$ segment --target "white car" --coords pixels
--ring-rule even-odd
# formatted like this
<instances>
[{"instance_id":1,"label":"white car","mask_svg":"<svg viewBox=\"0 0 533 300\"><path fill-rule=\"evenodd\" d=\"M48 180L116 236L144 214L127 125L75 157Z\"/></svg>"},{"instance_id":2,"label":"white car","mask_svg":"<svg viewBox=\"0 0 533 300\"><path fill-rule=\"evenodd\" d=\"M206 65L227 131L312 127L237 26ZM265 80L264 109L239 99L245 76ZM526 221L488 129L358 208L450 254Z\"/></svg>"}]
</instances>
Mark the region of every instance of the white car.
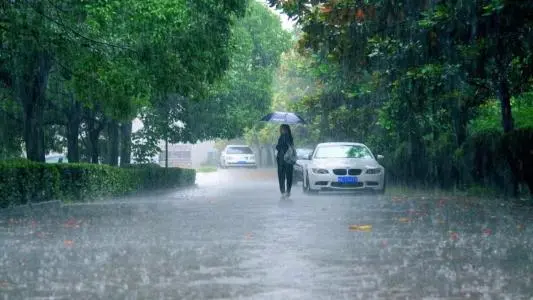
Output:
<instances>
[{"instance_id":1,"label":"white car","mask_svg":"<svg viewBox=\"0 0 533 300\"><path fill-rule=\"evenodd\" d=\"M323 143L318 145L313 153L309 158L309 162L304 165L303 176L303 190L307 193L311 193L321 191L344 190L372 190L383 194L385 190L385 171L384 167L380 165L368 147L363 144L357 143ZM377 159L382 159L382 155L378 155Z\"/></svg>"},{"instance_id":2,"label":"white car","mask_svg":"<svg viewBox=\"0 0 533 300\"><path fill-rule=\"evenodd\" d=\"M235 167L251 167L256 168L257 166L255 156L252 150L249 146L245 145L228 145L221 154L220 161L220 165L222 168Z\"/></svg>"}]
</instances>

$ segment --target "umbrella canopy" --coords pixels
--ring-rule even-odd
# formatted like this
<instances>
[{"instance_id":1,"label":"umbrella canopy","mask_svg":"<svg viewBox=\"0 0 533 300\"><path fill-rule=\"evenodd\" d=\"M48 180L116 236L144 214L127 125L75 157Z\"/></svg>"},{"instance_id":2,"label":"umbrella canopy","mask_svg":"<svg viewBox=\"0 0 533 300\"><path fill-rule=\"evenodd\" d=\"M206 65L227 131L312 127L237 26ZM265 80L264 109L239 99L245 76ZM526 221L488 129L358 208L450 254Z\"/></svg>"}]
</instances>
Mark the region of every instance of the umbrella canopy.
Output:
<instances>
[{"instance_id":1,"label":"umbrella canopy","mask_svg":"<svg viewBox=\"0 0 533 300\"><path fill-rule=\"evenodd\" d=\"M305 124L305 122L303 118L296 114L291 112L274 112L268 114L261 119L261 121L274 123L293 124Z\"/></svg>"}]
</instances>

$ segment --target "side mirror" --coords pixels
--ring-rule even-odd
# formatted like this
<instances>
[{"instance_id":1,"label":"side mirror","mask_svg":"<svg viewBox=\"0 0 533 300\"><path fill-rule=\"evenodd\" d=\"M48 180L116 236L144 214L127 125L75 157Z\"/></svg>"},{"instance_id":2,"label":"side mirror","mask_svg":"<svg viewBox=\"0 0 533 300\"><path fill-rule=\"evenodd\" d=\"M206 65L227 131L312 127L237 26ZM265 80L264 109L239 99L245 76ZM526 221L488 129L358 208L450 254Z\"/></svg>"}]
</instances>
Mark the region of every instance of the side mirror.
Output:
<instances>
[{"instance_id":1,"label":"side mirror","mask_svg":"<svg viewBox=\"0 0 533 300\"><path fill-rule=\"evenodd\" d=\"M307 160L312 160L313 153L312 155L312 153L307 156Z\"/></svg>"},{"instance_id":2,"label":"side mirror","mask_svg":"<svg viewBox=\"0 0 533 300\"><path fill-rule=\"evenodd\" d=\"M377 155L377 159L380 160L384 159L384 156L382 155Z\"/></svg>"}]
</instances>

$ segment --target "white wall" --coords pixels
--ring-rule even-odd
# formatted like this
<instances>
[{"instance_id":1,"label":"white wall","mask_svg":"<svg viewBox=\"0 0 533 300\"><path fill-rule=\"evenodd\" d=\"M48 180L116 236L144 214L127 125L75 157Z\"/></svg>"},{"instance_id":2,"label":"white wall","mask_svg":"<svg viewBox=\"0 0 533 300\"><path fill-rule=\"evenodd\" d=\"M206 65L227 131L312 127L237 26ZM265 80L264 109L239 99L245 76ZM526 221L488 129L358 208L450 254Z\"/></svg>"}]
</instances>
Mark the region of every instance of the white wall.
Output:
<instances>
[{"instance_id":1,"label":"white wall","mask_svg":"<svg viewBox=\"0 0 533 300\"><path fill-rule=\"evenodd\" d=\"M202 143L192 144L189 143L185 144L169 144L168 149L170 154L174 149L179 148L183 148L184 145L190 147L191 155L191 167L196 168L200 167L208 158L208 152L215 150L215 142L213 141L200 142ZM163 151L162 153L164 154L164 143L160 143L160 147ZM164 166L164 160L159 163ZM170 165L173 166L172 162L169 158Z\"/></svg>"}]
</instances>

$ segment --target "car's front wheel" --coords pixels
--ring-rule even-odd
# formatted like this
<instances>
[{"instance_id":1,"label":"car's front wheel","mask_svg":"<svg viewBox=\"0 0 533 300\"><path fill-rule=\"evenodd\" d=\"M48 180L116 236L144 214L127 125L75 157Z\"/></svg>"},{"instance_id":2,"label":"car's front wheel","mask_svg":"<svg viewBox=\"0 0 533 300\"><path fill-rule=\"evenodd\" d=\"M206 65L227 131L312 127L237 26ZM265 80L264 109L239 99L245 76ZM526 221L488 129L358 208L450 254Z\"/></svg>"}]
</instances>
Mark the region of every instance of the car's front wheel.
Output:
<instances>
[{"instance_id":1,"label":"car's front wheel","mask_svg":"<svg viewBox=\"0 0 533 300\"><path fill-rule=\"evenodd\" d=\"M303 174L302 187L302 189L305 194L315 194L319 192L311 189L310 184L309 178L307 172L304 176Z\"/></svg>"},{"instance_id":2,"label":"car's front wheel","mask_svg":"<svg viewBox=\"0 0 533 300\"><path fill-rule=\"evenodd\" d=\"M377 191L377 194L382 195L384 195L386 191L386 181L383 182L383 187L382 189Z\"/></svg>"}]
</instances>

